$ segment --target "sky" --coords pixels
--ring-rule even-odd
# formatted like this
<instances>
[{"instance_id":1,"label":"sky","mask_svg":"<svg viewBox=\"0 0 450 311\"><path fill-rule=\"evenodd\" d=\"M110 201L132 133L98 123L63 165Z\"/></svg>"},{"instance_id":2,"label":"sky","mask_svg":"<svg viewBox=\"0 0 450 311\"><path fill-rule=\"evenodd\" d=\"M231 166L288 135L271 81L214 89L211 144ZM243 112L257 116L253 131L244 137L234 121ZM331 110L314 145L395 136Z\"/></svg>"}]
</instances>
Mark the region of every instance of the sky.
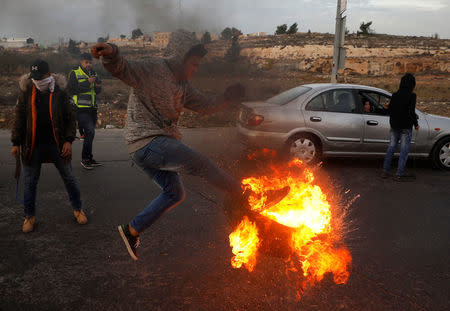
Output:
<instances>
[{"instance_id":1,"label":"sky","mask_svg":"<svg viewBox=\"0 0 450 311\"><path fill-rule=\"evenodd\" d=\"M244 33L259 32L274 33L276 25L298 23L300 32L312 31L334 33L337 0L285 0L281 1L257 0L78 0L74 1L58 0L0 0L0 37L33 38L39 43L46 44L57 42L59 38L89 41L95 41L101 36L118 37L121 33L130 36L132 29L140 28L146 33L157 31L173 31L179 27L198 32L208 31L218 33L225 27L236 27ZM361 22L373 21L372 28L376 33L400 35L431 36L437 33L440 38L450 38L450 28L447 21L450 17L450 0L348 0L346 15L349 32L357 31Z\"/></svg>"}]
</instances>

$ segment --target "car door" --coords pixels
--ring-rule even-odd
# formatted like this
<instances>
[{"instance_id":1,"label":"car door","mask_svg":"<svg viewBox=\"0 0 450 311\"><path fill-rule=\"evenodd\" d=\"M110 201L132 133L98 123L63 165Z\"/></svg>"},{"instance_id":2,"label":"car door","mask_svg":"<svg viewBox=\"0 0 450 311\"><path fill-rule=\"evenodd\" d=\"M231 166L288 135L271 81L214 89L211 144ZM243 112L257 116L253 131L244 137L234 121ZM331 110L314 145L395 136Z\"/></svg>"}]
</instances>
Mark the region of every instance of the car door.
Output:
<instances>
[{"instance_id":1,"label":"car door","mask_svg":"<svg viewBox=\"0 0 450 311\"><path fill-rule=\"evenodd\" d=\"M384 154L386 151L390 141L390 126L388 113L385 105L390 102L390 97L384 94L368 91L360 91L359 96L362 108L364 106L364 102L369 101L371 106L371 111L367 112L362 109L364 120L364 125L363 152L371 154ZM422 113L415 111L419 118L418 120L421 130L417 131L413 131L412 135L410 151L411 154L420 153L426 153L427 147L428 125Z\"/></svg>"},{"instance_id":2,"label":"car door","mask_svg":"<svg viewBox=\"0 0 450 311\"><path fill-rule=\"evenodd\" d=\"M356 109L356 104L353 89L335 89L320 93L310 100L305 106L304 112L305 122L307 126L320 134L323 140L323 150L324 154L331 153L348 153L359 152L361 148L363 128L363 121L362 116Z\"/></svg>"},{"instance_id":3,"label":"car door","mask_svg":"<svg viewBox=\"0 0 450 311\"><path fill-rule=\"evenodd\" d=\"M364 153L385 153L389 144L390 134L390 127L389 118L385 104L390 101L389 96L371 91L358 91L359 103L356 103L361 106L364 128L363 132L364 134L362 149ZM369 102L370 107L370 111L366 111L364 108L365 102Z\"/></svg>"},{"instance_id":4,"label":"car door","mask_svg":"<svg viewBox=\"0 0 450 311\"><path fill-rule=\"evenodd\" d=\"M411 154L427 154L430 152L429 131L429 125L425 117L424 113L416 109L416 113L418 117L418 123L420 127L418 131L414 130L413 129L410 151Z\"/></svg>"}]
</instances>

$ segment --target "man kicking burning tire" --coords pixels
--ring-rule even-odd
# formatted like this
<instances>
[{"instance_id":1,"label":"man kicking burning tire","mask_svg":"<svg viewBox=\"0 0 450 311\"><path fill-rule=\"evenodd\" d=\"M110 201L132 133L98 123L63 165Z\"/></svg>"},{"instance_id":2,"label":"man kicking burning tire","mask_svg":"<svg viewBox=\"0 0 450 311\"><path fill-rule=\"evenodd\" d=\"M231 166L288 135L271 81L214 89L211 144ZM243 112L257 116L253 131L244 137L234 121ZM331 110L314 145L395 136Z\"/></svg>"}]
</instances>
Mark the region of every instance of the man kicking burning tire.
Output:
<instances>
[{"instance_id":1,"label":"man kicking burning tire","mask_svg":"<svg viewBox=\"0 0 450 311\"><path fill-rule=\"evenodd\" d=\"M210 114L224 109L230 105L240 103L245 93L243 86L239 84L229 86L221 97L209 100L192 86L189 81L198 68L207 51L191 32L180 30L171 34L164 58L152 58L141 61L131 62L120 55L118 47L112 44L99 43L94 46L91 52L95 58L102 57L103 66L113 75L132 87L128 103L125 133L127 148L133 161L155 182L161 187L162 193L151 202L143 211L133 218L129 224L118 226L118 230L130 255L134 260L138 259L136 248L139 244L139 234L152 225L158 218L181 202L185 196L184 188L179 176L180 172L205 178L209 183L221 190L240 197L244 207L250 191L243 189L240 182L219 168L207 157L191 149L180 141L181 137L177 125L182 109L186 108L202 114ZM288 187L267 193L266 207L276 204L290 192Z\"/></svg>"}]
</instances>

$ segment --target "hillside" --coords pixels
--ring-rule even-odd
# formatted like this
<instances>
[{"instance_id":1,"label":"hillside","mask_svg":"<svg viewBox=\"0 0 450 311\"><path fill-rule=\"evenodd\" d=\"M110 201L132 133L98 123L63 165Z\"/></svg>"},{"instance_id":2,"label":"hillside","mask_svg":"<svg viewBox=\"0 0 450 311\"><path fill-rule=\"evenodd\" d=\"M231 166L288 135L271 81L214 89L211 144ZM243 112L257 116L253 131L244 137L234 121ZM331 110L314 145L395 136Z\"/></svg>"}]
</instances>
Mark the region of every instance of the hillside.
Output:
<instances>
[{"instance_id":1,"label":"hillside","mask_svg":"<svg viewBox=\"0 0 450 311\"><path fill-rule=\"evenodd\" d=\"M230 57L231 41L215 41L207 45L208 53L199 71L193 80L194 85L209 96L219 95L229 84L239 81L247 87L247 95L245 100L258 100L265 99L287 89L304 83L329 82L330 76L334 36L329 34L301 33L290 36L286 35L257 37L241 37L238 41L238 57ZM450 40L444 40L421 37L404 37L383 35L365 36L347 35L346 40L347 57L345 70L340 72L339 82L364 84L379 87L392 92L397 88L401 75L407 71L416 74L417 83L418 107L426 112L450 116ZM28 64L31 59L40 57L48 60L53 71L67 73L77 62L76 57L64 53L56 54L51 51L37 52L33 51L27 54L6 52L0 53L0 128L11 127L12 109L18 92L16 80L20 74L28 71ZM123 126L129 88L119 81L110 77L100 64L96 63L95 68L103 78L103 91L100 97L99 126L103 127L109 124ZM188 111L184 113L179 125L188 127L205 126L223 126L234 124L237 111L237 106L212 117L199 117ZM122 48L121 52L127 59L138 60L162 55L162 49Z\"/></svg>"}]
</instances>

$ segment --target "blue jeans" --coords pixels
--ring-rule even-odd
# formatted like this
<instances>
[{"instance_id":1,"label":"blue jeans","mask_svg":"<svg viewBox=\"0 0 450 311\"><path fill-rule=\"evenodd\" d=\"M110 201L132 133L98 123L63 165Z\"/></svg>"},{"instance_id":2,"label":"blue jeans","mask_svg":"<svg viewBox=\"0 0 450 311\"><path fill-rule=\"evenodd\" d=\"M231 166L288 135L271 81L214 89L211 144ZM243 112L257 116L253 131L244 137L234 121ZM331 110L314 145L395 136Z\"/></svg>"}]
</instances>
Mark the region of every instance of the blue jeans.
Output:
<instances>
[{"instance_id":1,"label":"blue jeans","mask_svg":"<svg viewBox=\"0 0 450 311\"><path fill-rule=\"evenodd\" d=\"M235 194L241 193L242 191L240 182L216 166L209 158L191 149L176 139L165 136L158 136L145 146L131 155L133 160L162 189L162 193L157 197L140 213L129 223L136 231L141 232L152 225L158 218L181 202L185 197L185 193L183 185L178 174L180 172L205 178L209 183L223 191Z\"/></svg>"},{"instance_id":2,"label":"blue jeans","mask_svg":"<svg viewBox=\"0 0 450 311\"><path fill-rule=\"evenodd\" d=\"M89 160L93 158L92 151L93 147L93 142L95 134L95 127L97 120L97 110L85 109L87 110L79 110L77 113L77 118L80 134L80 136L82 132L85 136L83 143L82 154L82 160Z\"/></svg>"},{"instance_id":3,"label":"blue jeans","mask_svg":"<svg viewBox=\"0 0 450 311\"><path fill-rule=\"evenodd\" d=\"M390 133L390 141L389 146L386 153L383 166L383 170L388 173L392 165L391 164L394 153L397 148L399 141L400 143L400 152L397 171L396 175L401 176L405 174L405 169L408 157L410 145L412 134L412 129L395 129L391 128Z\"/></svg>"},{"instance_id":4,"label":"blue jeans","mask_svg":"<svg viewBox=\"0 0 450 311\"><path fill-rule=\"evenodd\" d=\"M80 192L76 181L72 172L71 162L62 158L56 144L40 144L34 149L30 163L23 165L24 169L24 211L25 217L35 216L35 211L36 191L41 169L41 163L50 161L53 162L59 173L65 185L72 206L74 210L80 210L82 206L80 196Z\"/></svg>"}]
</instances>

